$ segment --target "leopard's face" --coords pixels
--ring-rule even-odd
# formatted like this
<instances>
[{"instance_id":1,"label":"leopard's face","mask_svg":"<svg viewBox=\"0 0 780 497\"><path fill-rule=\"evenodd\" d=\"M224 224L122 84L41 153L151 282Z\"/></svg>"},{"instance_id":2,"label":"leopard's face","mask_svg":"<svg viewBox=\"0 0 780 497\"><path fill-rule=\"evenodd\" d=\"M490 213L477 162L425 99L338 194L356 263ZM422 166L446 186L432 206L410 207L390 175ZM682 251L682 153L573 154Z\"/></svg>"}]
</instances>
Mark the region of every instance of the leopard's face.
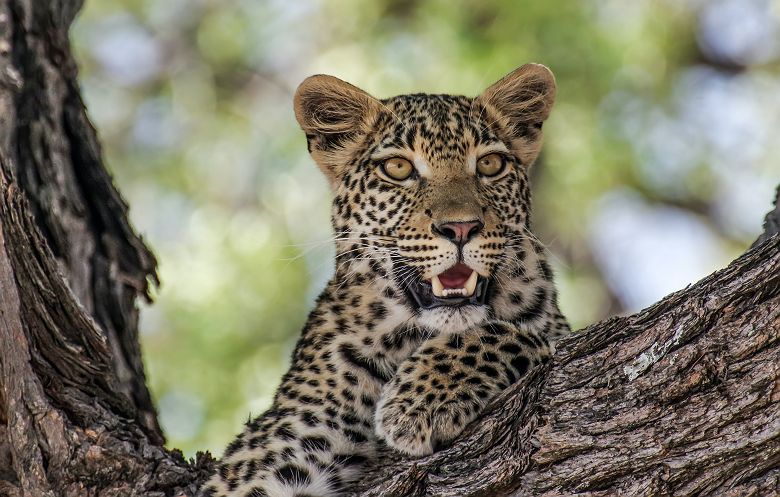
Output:
<instances>
[{"instance_id":1,"label":"leopard's face","mask_svg":"<svg viewBox=\"0 0 780 497\"><path fill-rule=\"evenodd\" d=\"M331 133L310 133L305 126L312 154L331 179L335 192L332 217L337 239L337 269L347 273L365 268L378 279L386 281L397 296L412 310L419 325L438 330L460 331L491 318L506 318L509 295L501 295L515 278L528 278L525 258L519 256L528 249L530 198L527 175L541 144L541 124L552 102L528 106L527 99L537 96L540 90L551 91L536 78L523 87L532 86L535 94L525 100L522 119L502 108L497 98L418 94L395 97L384 101L368 100L370 108L362 126ZM331 117L320 107L318 118Z\"/></svg>"}]
</instances>

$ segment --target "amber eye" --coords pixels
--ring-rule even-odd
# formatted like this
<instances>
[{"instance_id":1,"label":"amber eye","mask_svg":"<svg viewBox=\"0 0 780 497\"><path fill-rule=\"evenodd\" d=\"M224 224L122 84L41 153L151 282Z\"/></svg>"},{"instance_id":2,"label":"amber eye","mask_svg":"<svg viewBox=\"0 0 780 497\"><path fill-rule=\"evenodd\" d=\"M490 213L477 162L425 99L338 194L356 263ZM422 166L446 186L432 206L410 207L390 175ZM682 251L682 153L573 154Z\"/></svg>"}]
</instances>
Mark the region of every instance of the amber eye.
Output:
<instances>
[{"instance_id":1,"label":"amber eye","mask_svg":"<svg viewBox=\"0 0 780 497\"><path fill-rule=\"evenodd\" d=\"M492 153L482 157L477 160L477 172L481 175L487 177L495 176L504 171L505 161L502 155L497 153Z\"/></svg>"},{"instance_id":2,"label":"amber eye","mask_svg":"<svg viewBox=\"0 0 780 497\"><path fill-rule=\"evenodd\" d=\"M381 166L382 170L387 177L399 181L407 180L414 172L414 168L410 161L402 158L391 158L384 161Z\"/></svg>"}]
</instances>

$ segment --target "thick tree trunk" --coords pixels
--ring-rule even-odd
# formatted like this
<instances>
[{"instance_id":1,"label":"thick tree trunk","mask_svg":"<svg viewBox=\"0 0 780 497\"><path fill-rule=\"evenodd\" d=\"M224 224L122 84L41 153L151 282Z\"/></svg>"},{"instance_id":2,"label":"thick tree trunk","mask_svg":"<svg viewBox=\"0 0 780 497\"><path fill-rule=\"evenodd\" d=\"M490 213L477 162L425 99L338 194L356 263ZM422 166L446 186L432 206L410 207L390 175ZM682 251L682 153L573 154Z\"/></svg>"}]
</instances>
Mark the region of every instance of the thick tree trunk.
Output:
<instances>
[{"instance_id":1,"label":"thick tree trunk","mask_svg":"<svg viewBox=\"0 0 780 497\"><path fill-rule=\"evenodd\" d=\"M161 448L164 441L145 381L138 339L136 297L146 295L148 282L155 279L155 259L127 223L127 209L103 165L95 132L87 117L78 90L75 65L69 47L67 29L81 3L77 1L0 0L0 387L0 494L32 496L136 495L170 495L183 489L192 492L200 475L199 466L189 466L180 455Z\"/></svg>"},{"instance_id":2,"label":"thick tree trunk","mask_svg":"<svg viewBox=\"0 0 780 497\"><path fill-rule=\"evenodd\" d=\"M74 64L66 34L80 1L0 0L0 496L191 496L213 465L208 454L191 463L162 447L163 439L145 381L138 342L136 297L147 297L147 285L155 280L155 259L128 224L126 207L103 166L97 139L79 95ZM592 495L770 495L780 493L780 238L771 236L780 227L780 204L766 220L766 233L749 252L723 270L634 316L605 320L561 342L555 360L506 392L454 446L422 460L402 460L390 455L373 469L358 495L557 495L583 491Z\"/></svg>"}]
</instances>

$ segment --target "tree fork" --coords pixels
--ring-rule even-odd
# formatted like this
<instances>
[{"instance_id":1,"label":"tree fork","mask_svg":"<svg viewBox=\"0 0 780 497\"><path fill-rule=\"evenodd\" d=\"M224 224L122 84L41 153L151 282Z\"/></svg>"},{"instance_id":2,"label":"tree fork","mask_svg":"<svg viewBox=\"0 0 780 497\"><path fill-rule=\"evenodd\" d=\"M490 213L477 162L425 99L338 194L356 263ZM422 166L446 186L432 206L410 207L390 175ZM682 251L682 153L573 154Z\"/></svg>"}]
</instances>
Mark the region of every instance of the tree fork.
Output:
<instances>
[{"instance_id":1,"label":"tree fork","mask_svg":"<svg viewBox=\"0 0 780 497\"><path fill-rule=\"evenodd\" d=\"M127 222L127 208L104 167L99 144L80 97L67 31L82 1L0 0L0 496L192 496L214 465L208 453L188 462L177 451L166 451L144 375L138 341L136 297L147 298L148 283L156 283L156 260ZM373 467L356 495L447 495L524 496L584 492L590 495L702 495L771 495L780 493L780 346L780 237L780 204L778 200L753 248L726 268L632 316L606 319L563 340L553 361L534 371L502 395L451 447L421 460L404 460L390 453Z\"/></svg>"}]
</instances>

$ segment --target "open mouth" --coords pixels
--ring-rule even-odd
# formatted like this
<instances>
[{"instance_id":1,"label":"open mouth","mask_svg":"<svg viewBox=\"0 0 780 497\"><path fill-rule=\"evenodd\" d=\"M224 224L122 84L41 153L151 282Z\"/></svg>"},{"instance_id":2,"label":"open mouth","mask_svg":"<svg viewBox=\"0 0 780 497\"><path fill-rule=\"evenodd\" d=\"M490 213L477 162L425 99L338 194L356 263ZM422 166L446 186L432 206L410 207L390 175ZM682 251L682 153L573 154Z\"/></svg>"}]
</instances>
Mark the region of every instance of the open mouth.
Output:
<instances>
[{"instance_id":1,"label":"open mouth","mask_svg":"<svg viewBox=\"0 0 780 497\"><path fill-rule=\"evenodd\" d=\"M419 281L410 284L407 289L419 307L426 309L443 306L485 305L489 280L478 275L478 273L462 263L459 263L427 281Z\"/></svg>"}]
</instances>

